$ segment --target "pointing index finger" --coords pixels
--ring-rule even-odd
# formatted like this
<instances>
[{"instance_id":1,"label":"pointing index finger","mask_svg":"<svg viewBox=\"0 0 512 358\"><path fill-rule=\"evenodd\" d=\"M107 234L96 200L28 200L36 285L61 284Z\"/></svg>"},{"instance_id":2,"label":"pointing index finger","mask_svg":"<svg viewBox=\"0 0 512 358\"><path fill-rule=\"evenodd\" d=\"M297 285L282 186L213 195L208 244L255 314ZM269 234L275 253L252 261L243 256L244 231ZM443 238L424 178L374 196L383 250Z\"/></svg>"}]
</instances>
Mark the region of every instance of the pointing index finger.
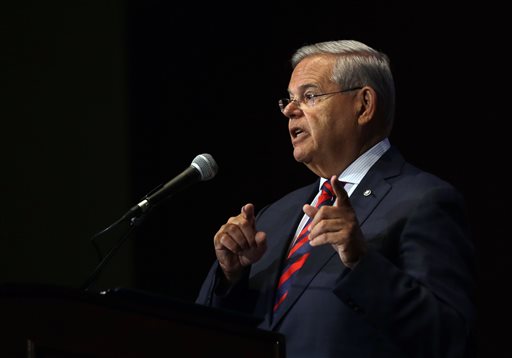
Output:
<instances>
[{"instance_id":1,"label":"pointing index finger","mask_svg":"<svg viewBox=\"0 0 512 358\"><path fill-rule=\"evenodd\" d=\"M254 218L254 207L251 203L244 205L241 210L241 212L246 220L252 221Z\"/></svg>"},{"instance_id":2,"label":"pointing index finger","mask_svg":"<svg viewBox=\"0 0 512 358\"><path fill-rule=\"evenodd\" d=\"M334 175L330 178L330 182L333 188L336 199L334 204L332 205L337 206L343 205L349 202L348 194L347 193L343 187L341 182L338 179L338 175Z\"/></svg>"}]
</instances>

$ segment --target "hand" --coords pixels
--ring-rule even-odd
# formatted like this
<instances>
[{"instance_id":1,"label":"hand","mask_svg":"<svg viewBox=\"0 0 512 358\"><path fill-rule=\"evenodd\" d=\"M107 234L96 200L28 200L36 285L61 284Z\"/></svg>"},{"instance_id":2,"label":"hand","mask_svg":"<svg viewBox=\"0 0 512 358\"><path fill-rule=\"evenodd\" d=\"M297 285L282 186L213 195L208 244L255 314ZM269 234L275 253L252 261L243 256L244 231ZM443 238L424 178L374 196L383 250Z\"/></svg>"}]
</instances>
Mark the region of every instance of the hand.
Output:
<instances>
[{"instance_id":1,"label":"hand","mask_svg":"<svg viewBox=\"0 0 512 358\"><path fill-rule=\"evenodd\" d=\"M263 232L256 232L255 225L254 206L251 204L246 204L242 209L238 216L230 218L227 223L223 225L214 237L214 245L217 258L227 280L231 284L237 282L241 277L245 268L257 261L261 258L266 249L266 234Z\"/></svg>"},{"instance_id":2,"label":"hand","mask_svg":"<svg viewBox=\"0 0 512 358\"><path fill-rule=\"evenodd\" d=\"M336 197L336 200L333 206L323 206L319 209L313 206L306 204L303 209L308 216L313 218L309 238L311 246L317 246L327 244L332 244L345 266L352 268L367 251L365 241L354 211L350 203L348 195L339 182L337 176L333 176L330 180Z\"/></svg>"}]
</instances>

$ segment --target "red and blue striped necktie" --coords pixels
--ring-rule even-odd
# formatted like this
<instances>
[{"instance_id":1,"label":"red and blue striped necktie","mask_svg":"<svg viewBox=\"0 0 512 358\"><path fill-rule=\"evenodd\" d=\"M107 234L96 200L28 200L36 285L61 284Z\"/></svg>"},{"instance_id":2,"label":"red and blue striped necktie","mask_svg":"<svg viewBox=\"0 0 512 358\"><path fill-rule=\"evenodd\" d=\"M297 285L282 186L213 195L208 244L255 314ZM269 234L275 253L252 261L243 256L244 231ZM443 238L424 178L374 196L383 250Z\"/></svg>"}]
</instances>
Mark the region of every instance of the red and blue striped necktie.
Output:
<instances>
[{"instance_id":1,"label":"red and blue striped necktie","mask_svg":"<svg viewBox=\"0 0 512 358\"><path fill-rule=\"evenodd\" d=\"M312 218L309 218L304 227L301 231L289 252L278 283L277 291L273 311L276 312L287 296L293 280L302 266L303 266L310 254L312 247L309 243L309 235ZM325 205L332 205L335 199L333 189L328 179L322 186L321 190L322 190L315 207L319 208Z\"/></svg>"}]
</instances>

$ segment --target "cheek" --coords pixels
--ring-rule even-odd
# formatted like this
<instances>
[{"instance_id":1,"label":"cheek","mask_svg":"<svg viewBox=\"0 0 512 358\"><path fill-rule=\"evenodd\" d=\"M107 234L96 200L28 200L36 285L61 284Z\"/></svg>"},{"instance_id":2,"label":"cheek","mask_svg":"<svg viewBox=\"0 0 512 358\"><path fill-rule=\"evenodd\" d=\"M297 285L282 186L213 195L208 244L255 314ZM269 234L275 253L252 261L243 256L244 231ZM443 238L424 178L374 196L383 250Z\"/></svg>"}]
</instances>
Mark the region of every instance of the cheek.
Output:
<instances>
[{"instance_id":1,"label":"cheek","mask_svg":"<svg viewBox=\"0 0 512 358\"><path fill-rule=\"evenodd\" d=\"M357 117L352 115L346 111L338 111L331 114L331 119L328 125L333 133L338 136L346 136L351 134L357 126Z\"/></svg>"},{"instance_id":2,"label":"cheek","mask_svg":"<svg viewBox=\"0 0 512 358\"><path fill-rule=\"evenodd\" d=\"M315 137L319 139L325 139L329 138L336 137L342 132L345 125L343 120L340 116L336 116L330 115L332 116L319 118L314 124L316 125L314 127Z\"/></svg>"},{"instance_id":3,"label":"cheek","mask_svg":"<svg viewBox=\"0 0 512 358\"><path fill-rule=\"evenodd\" d=\"M350 130L348 127L349 119L343 111L333 108L330 110L326 110L322 113L316 113L316 115L307 117L307 122L308 130L316 146L331 146L342 137L344 136L344 133Z\"/></svg>"},{"instance_id":4,"label":"cheek","mask_svg":"<svg viewBox=\"0 0 512 358\"><path fill-rule=\"evenodd\" d=\"M321 130L322 134L321 140L322 146L325 146L330 151L338 151L342 149L347 142L351 140L356 133L354 132L354 128L349 118L338 116L330 121L325 123Z\"/></svg>"}]
</instances>

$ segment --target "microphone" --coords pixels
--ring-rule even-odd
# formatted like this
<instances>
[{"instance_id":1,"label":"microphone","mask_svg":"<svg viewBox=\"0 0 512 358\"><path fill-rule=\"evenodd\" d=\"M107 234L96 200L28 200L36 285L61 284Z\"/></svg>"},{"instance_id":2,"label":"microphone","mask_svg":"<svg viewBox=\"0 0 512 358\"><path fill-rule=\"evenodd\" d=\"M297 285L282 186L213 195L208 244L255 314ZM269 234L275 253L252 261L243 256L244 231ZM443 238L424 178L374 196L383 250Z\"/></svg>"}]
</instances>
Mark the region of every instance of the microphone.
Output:
<instances>
[{"instance_id":1,"label":"microphone","mask_svg":"<svg viewBox=\"0 0 512 358\"><path fill-rule=\"evenodd\" d=\"M163 200L193 184L200 181L206 181L214 178L218 171L218 166L213 157L210 154L204 153L195 157L190 166L181 173L163 185L161 188L154 192L147 195L144 199L134 206L125 214L121 220L131 219L145 212Z\"/></svg>"},{"instance_id":2,"label":"microphone","mask_svg":"<svg viewBox=\"0 0 512 358\"><path fill-rule=\"evenodd\" d=\"M87 291L99 275L102 269L109 260L120 248L125 243L129 236L133 231L137 223L135 220L138 216L168 197L185 188L199 181L206 181L212 179L217 174L218 170L217 164L211 155L205 153L196 156L188 168L157 190L148 194L143 200L133 207L122 217L105 229L94 235L90 240L94 245L100 259L100 261L95 270L84 283L80 288ZM103 257L98 247L95 242L96 238L110 230L125 220L129 220L131 228L125 236Z\"/></svg>"}]
</instances>

